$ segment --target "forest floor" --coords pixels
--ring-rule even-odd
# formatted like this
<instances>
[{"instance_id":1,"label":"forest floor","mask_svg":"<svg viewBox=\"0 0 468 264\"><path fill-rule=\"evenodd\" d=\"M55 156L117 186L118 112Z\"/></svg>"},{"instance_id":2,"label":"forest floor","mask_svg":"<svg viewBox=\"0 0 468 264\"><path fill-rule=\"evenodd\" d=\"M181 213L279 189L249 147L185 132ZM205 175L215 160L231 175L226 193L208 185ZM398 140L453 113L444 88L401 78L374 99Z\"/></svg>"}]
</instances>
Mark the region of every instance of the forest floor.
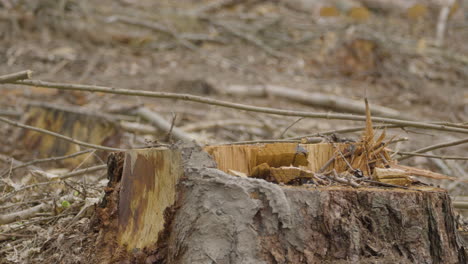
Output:
<instances>
[{"instance_id":1,"label":"forest floor","mask_svg":"<svg viewBox=\"0 0 468 264\"><path fill-rule=\"evenodd\" d=\"M56 82L99 85L119 88L194 94L249 105L316 112L333 112L337 106L305 105L273 95L259 96L233 95L226 92L233 86L273 85L306 92L330 95L361 101L367 97L371 106L378 105L397 110L403 118L419 121L442 121L468 126L468 34L466 19L449 20L443 46L434 45L437 13L414 17L403 14L385 14L374 11L362 16L339 15L331 17L322 17L295 10L276 1L248 1L203 11L207 2L193 1L105 1L61 1L59 5L52 1L25 1L16 7L6 8L7 1L0 2L0 75L26 70L33 70L33 79ZM185 129L202 145L252 140L287 138L350 127L363 126L363 122L338 120L289 117L248 112L180 100L134 97L118 95L62 91L9 84L0 86L0 115L19 120L31 102L83 107L91 111L108 114L143 105L170 120L176 115L174 126ZM46 262L83 263L88 242L96 235L87 229L92 202L102 196L102 188L106 183L104 172L63 183L34 189L14 199L0 202L1 214L27 208L44 200L54 200L60 205L55 215L47 214L0 227L0 263ZM409 139L392 147L401 151L411 151L430 145L464 138L464 134L411 128L387 130L388 135ZM403 163L468 180L468 165L466 161L440 160L414 156ZM0 122L0 154L25 162L36 158L11 136L17 130ZM37 182L33 173L26 170L8 174L8 181L18 188ZM134 135L126 133L120 147L143 147L145 140L161 139L164 135ZM458 182L434 182L448 189L452 196L468 196L466 184ZM467 144L434 151L436 155L467 156ZM236 120L230 124L205 126L210 121ZM0 159L0 172L9 170L11 162ZM347 138L359 138L359 132L342 135ZM77 168L60 168L63 173ZM53 165L47 171L57 172ZM87 194L82 197L78 194L86 190Z\"/></svg>"}]
</instances>

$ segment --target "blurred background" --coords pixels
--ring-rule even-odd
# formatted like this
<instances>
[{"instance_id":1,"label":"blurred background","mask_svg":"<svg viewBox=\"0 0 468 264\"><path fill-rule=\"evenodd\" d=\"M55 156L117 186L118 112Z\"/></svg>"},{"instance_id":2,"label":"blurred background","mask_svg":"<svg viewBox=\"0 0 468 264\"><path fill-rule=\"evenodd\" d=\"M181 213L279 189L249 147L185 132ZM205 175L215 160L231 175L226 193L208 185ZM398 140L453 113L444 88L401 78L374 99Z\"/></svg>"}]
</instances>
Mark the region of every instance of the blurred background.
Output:
<instances>
[{"instance_id":1,"label":"blurred background","mask_svg":"<svg viewBox=\"0 0 468 264\"><path fill-rule=\"evenodd\" d=\"M433 0L396 1L374 0L326 0L263 1L259 0L165 1L138 1L134 0L104 1L71 0L44 1L0 0L0 75L30 68L34 73L34 78L49 81L100 85L120 88L193 94L259 106L319 112L351 112L342 108L339 99L354 100L360 104L365 96L369 99L372 108L383 107L384 113L373 114L411 120L451 122L466 126L468 111L468 58L467 1ZM174 124L204 144L265 139L287 138L362 125L359 121L305 119L246 112L183 101L120 96L3 85L0 89L3 115L20 117L26 105L34 101L81 107L94 111L122 114L133 107L144 105L170 121L175 115ZM393 148L408 151L436 143L460 139L463 135L445 132L407 128L389 130L390 136L407 137L408 141L399 143ZM443 161L421 157L414 157L404 162L454 176L467 176L467 161ZM138 137L128 134L120 146L133 147L159 137L144 133ZM19 158L25 154L20 147L4 139L0 144L0 150ZM441 155L466 155L466 144L434 152ZM301 96L289 96L300 91L314 98L325 97L322 103L301 102ZM2 125L1 138L8 139L12 129ZM359 134L345 135L355 139ZM464 188L456 192L465 195ZM265 87L273 87L273 91L267 91ZM363 113L358 109L353 113Z\"/></svg>"}]
</instances>

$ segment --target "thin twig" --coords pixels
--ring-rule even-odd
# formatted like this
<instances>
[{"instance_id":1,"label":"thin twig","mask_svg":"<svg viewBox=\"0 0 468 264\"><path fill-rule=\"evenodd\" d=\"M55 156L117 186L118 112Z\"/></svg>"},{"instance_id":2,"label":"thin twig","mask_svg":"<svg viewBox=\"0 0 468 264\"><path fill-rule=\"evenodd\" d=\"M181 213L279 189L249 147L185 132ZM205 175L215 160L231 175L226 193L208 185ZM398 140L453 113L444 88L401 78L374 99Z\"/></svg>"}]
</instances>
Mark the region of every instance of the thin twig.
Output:
<instances>
[{"instance_id":1,"label":"thin twig","mask_svg":"<svg viewBox=\"0 0 468 264\"><path fill-rule=\"evenodd\" d=\"M89 150L85 150L81 151L71 154L63 156L53 157L41 159L38 159L20 164L11 168L11 171L21 168L33 165L40 163L43 163L53 161L58 161L79 156L86 153L93 151L92 149L87 149ZM2 177L6 175L6 173L3 173L0 177Z\"/></svg>"},{"instance_id":2,"label":"thin twig","mask_svg":"<svg viewBox=\"0 0 468 264\"><path fill-rule=\"evenodd\" d=\"M22 113L18 111L10 110L0 110L0 116L3 116L16 118L20 117Z\"/></svg>"},{"instance_id":3,"label":"thin twig","mask_svg":"<svg viewBox=\"0 0 468 264\"><path fill-rule=\"evenodd\" d=\"M195 139L192 136L178 128L172 126L174 125L165 120L162 116L155 112L150 110L150 109L143 107L141 107L135 111L136 114L144 119L148 121L155 127L167 133L171 133L171 134L176 140L191 141Z\"/></svg>"},{"instance_id":4,"label":"thin twig","mask_svg":"<svg viewBox=\"0 0 468 264\"><path fill-rule=\"evenodd\" d=\"M253 144L272 143L301 143L301 141L299 140L279 139L266 139L262 140L242 141L224 143L218 144L216 145L234 145ZM322 142L323 139L321 138L309 138L307 143L318 143Z\"/></svg>"},{"instance_id":5,"label":"thin twig","mask_svg":"<svg viewBox=\"0 0 468 264\"><path fill-rule=\"evenodd\" d=\"M51 208L51 204L43 203L36 206L20 211L15 212L8 214L0 215L0 225L11 223L17 221L28 219L35 216L39 212L48 210Z\"/></svg>"},{"instance_id":6,"label":"thin twig","mask_svg":"<svg viewBox=\"0 0 468 264\"><path fill-rule=\"evenodd\" d=\"M362 131L367 127L363 126L359 126L357 127L347 128L320 132L306 135L302 135L294 137L286 138L287 139L299 139L309 137L314 137L326 135L337 134L342 134L347 133L358 132ZM428 122L428 123L437 125L441 125L449 127L454 127L468 129L468 126L464 125L450 123L444 122ZM404 126L398 125L391 125L379 124L377 125L373 125L373 129L378 129L399 128L404 128Z\"/></svg>"},{"instance_id":7,"label":"thin twig","mask_svg":"<svg viewBox=\"0 0 468 264\"><path fill-rule=\"evenodd\" d=\"M96 166L90 167L72 172L61 175L51 179L50 181L37 183L25 186L19 189L13 191L9 193L6 196L0 197L0 203L1 203L19 193L26 190L37 187L57 183L58 181L70 178L93 172L105 169L107 169L107 165L98 165Z\"/></svg>"},{"instance_id":8,"label":"thin twig","mask_svg":"<svg viewBox=\"0 0 468 264\"><path fill-rule=\"evenodd\" d=\"M220 9L226 6L234 4L240 2L236 0L220 0L222 1L210 2L197 8L193 11L191 12L194 14L200 14L205 13L212 12L216 10Z\"/></svg>"},{"instance_id":9,"label":"thin twig","mask_svg":"<svg viewBox=\"0 0 468 264\"><path fill-rule=\"evenodd\" d=\"M40 128L27 125L7 119L7 118L0 117L0 121L3 122L7 123L14 126L23 128L31 130L48 135L53 136L66 141L82 146L95 149L106 151L126 151L126 149L122 149L109 147L98 145L93 144L85 142L68 137L55 132Z\"/></svg>"},{"instance_id":10,"label":"thin twig","mask_svg":"<svg viewBox=\"0 0 468 264\"><path fill-rule=\"evenodd\" d=\"M190 132L209 129L215 127L224 127L236 125L237 126L261 127L260 128L264 127L264 125L252 120L230 119L226 119L222 120L215 120L203 121L196 123L191 123L184 126L182 126L179 128L186 132Z\"/></svg>"},{"instance_id":11,"label":"thin twig","mask_svg":"<svg viewBox=\"0 0 468 264\"><path fill-rule=\"evenodd\" d=\"M193 95L163 92L156 92L140 90L121 89L99 86L72 84L56 83L33 80L25 80L12 83L16 84L66 90L73 90L95 92L99 92L135 96L153 97L158 98L177 99L196 102L241 110L287 116L294 116L314 118L365 121L367 117L360 115L356 115L333 113L319 113L304 111L297 111L277 109L266 107L260 107L235 103ZM377 117L373 117L372 120L374 122L391 124L410 127L456 132L468 134L468 129L449 127L444 125L440 125L421 122L403 120Z\"/></svg>"},{"instance_id":12,"label":"thin twig","mask_svg":"<svg viewBox=\"0 0 468 264\"><path fill-rule=\"evenodd\" d=\"M338 182L348 184L355 188L359 188L361 186L358 183L354 182L351 178L345 179L340 178L337 173L335 169L333 169L333 173L332 175L334 176L333 179Z\"/></svg>"},{"instance_id":13,"label":"thin twig","mask_svg":"<svg viewBox=\"0 0 468 264\"><path fill-rule=\"evenodd\" d=\"M394 152L399 155L412 156L418 156L432 158L440 159L445 160L468 160L468 157L456 156L449 156L439 155L425 154L413 152Z\"/></svg>"},{"instance_id":14,"label":"thin twig","mask_svg":"<svg viewBox=\"0 0 468 264\"><path fill-rule=\"evenodd\" d=\"M107 164L102 164L104 165L98 165L91 167L86 168L84 169L78 170L61 175L57 177L51 179L52 181L57 180L62 180L67 179L72 177L81 176L81 175L97 171L105 169L107 169Z\"/></svg>"},{"instance_id":15,"label":"thin twig","mask_svg":"<svg viewBox=\"0 0 468 264\"><path fill-rule=\"evenodd\" d=\"M447 19L448 19L451 7L453 4L453 0L450 0L446 5L442 6L441 10L440 11L436 28L436 39L435 43L437 47L441 47L443 45L445 32L446 30Z\"/></svg>"},{"instance_id":16,"label":"thin twig","mask_svg":"<svg viewBox=\"0 0 468 264\"><path fill-rule=\"evenodd\" d=\"M53 199L55 199L55 197L47 197L49 198L45 198L34 200L28 201L15 203L2 206L0 206L0 210L2 210L17 206L19 206L33 203L37 203L47 201Z\"/></svg>"},{"instance_id":17,"label":"thin twig","mask_svg":"<svg viewBox=\"0 0 468 264\"><path fill-rule=\"evenodd\" d=\"M177 116L177 114L173 113L171 114L173 114L173 118L172 119L170 128L166 135L165 139L163 140L166 142L172 142L172 132L174 128L175 123Z\"/></svg>"},{"instance_id":18,"label":"thin twig","mask_svg":"<svg viewBox=\"0 0 468 264\"><path fill-rule=\"evenodd\" d=\"M303 117L300 118L296 120L287 127L284 130L280 135L279 138L281 139L290 128L305 118Z\"/></svg>"},{"instance_id":19,"label":"thin twig","mask_svg":"<svg viewBox=\"0 0 468 264\"><path fill-rule=\"evenodd\" d=\"M408 187L397 185L392 184L388 183L381 182L372 180L362 179L360 180L362 181L386 187L400 188L405 189L409 189ZM418 191L420 191L417 189L413 189Z\"/></svg>"},{"instance_id":20,"label":"thin twig","mask_svg":"<svg viewBox=\"0 0 468 264\"><path fill-rule=\"evenodd\" d=\"M32 74L32 71L28 70L24 71L0 76L0 84L5 83L9 83L21 80L30 79Z\"/></svg>"},{"instance_id":21,"label":"thin twig","mask_svg":"<svg viewBox=\"0 0 468 264\"><path fill-rule=\"evenodd\" d=\"M204 19L208 18L207 20L212 24L219 27L223 28L231 34L244 40L258 47L263 50L268 54L277 58L291 58L293 57L285 53L278 51L267 45L262 41L251 35L236 29L224 23L222 23L212 20L205 16L206 17L199 17Z\"/></svg>"},{"instance_id":22,"label":"thin twig","mask_svg":"<svg viewBox=\"0 0 468 264\"><path fill-rule=\"evenodd\" d=\"M422 148L415 151L410 152L412 153L424 153L433 150L447 147L468 143L468 138L464 138L464 139L453 141L450 142L437 144ZM404 156L397 159L399 161L401 161L411 157L412 156Z\"/></svg>"},{"instance_id":23,"label":"thin twig","mask_svg":"<svg viewBox=\"0 0 468 264\"><path fill-rule=\"evenodd\" d=\"M327 167L328 168L336 159L336 156L335 155L333 156L319 169L317 173L323 173Z\"/></svg>"}]
</instances>

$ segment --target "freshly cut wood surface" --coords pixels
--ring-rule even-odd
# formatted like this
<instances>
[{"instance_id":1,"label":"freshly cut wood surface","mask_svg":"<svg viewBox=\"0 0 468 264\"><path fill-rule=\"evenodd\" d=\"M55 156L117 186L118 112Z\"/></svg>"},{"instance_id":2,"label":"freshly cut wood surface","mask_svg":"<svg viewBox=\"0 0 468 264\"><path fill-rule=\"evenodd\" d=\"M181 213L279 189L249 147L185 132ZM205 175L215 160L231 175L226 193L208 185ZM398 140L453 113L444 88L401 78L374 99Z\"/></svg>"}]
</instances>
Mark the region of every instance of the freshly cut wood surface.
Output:
<instances>
[{"instance_id":1,"label":"freshly cut wood surface","mask_svg":"<svg viewBox=\"0 0 468 264\"><path fill-rule=\"evenodd\" d=\"M343 150L348 145L344 144L332 144L328 143L310 144L286 143L274 143L270 144L242 145L231 145L209 146L204 148L214 159L217 163L220 170L229 173L229 170L239 171L248 175L252 174L255 167L266 162L271 167L277 168L290 165L302 168L314 172L318 172L334 155L337 149ZM330 167L336 169L340 172L346 170L346 164L341 160L331 162Z\"/></svg>"},{"instance_id":2,"label":"freshly cut wood surface","mask_svg":"<svg viewBox=\"0 0 468 264\"><path fill-rule=\"evenodd\" d=\"M163 148L158 149L149 149L133 150L126 153L122 176L119 203L118 227L119 231L118 244L125 245L128 249L137 248L142 248L157 243L159 233L163 230L165 222L165 210L174 204L176 197L176 185L178 181L183 173L181 165L181 161L180 152Z\"/></svg>"}]
</instances>

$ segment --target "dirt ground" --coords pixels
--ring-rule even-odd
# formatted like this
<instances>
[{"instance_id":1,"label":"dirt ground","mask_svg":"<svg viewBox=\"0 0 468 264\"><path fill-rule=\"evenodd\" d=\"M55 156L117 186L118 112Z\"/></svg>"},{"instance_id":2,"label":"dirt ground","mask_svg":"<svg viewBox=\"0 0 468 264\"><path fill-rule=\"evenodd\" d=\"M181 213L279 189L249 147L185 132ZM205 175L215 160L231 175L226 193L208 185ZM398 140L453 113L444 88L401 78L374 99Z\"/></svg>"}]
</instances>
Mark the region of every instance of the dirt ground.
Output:
<instances>
[{"instance_id":1,"label":"dirt ground","mask_svg":"<svg viewBox=\"0 0 468 264\"><path fill-rule=\"evenodd\" d=\"M235 96L225 93L230 85L273 85L309 92L316 92L358 100L367 97L371 105L383 106L397 110L406 118L417 121L437 121L455 123L466 127L468 119L468 33L466 15L468 4L463 5L449 17L443 46L434 45L438 13L430 8L421 15L412 16L405 11L388 13L366 8L368 14L354 16L344 13L329 17L296 10L278 1L241 1L206 12L201 11L210 1L135 1L131 0L109 1L19 1L0 0L0 75L28 69L34 71L33 78L46 81L99 85L119 88L194 94L239 103L283 109L323 112L333 111L335 106L321 107L301 104L270 95L261 97ZM287 129L298 118L248 112L180 100L133 97L116 95L66 91L14 85L0 85L0 111L14 113L9 117L19 119L29 103L38 101L53 104L80 106L96 112L111 112L130 107L144 105L170 120L176 114L175 127L182 127L217 120L245 120L246 124L215 126L190 132L200 143L207 144L278 138L286 128L285 138L363 125L363 122L319 119L302 119ZM86 263L86 252L97 234L89 229L91 202L102 195L101 186L105 186L104 172L51 189L38 189L14 201L0 203L3 213L26 208L35 200L52 199L62 205L64 201L77 201L57 215L46 215L0 227L0 263ZM411 128L388 130L389 135L409 139L392 147L403 151L412 151L429 145L465 138L464 134ZM443 161L415 156L403 163L467 179L468 165L466 161ZM33 159L11 136L15 129L0 122L0 154L26 161ZM434 182L447 188L453 196L468 196L466 185L459 182ZM463 145L434 151L438 155L467 156L468 145ZM133 136L127 132L122 148L142 145L145 138L154 139L158 136ZM33 177L26 170L27 178L18 173L11 180L20 186L30 184ZM86 197L72 198L75 186L89 191ZM0 160L0 171L8 170L10 163ZM359 132L339 136L358 138Z\"/></svg>"}]
</instances>

